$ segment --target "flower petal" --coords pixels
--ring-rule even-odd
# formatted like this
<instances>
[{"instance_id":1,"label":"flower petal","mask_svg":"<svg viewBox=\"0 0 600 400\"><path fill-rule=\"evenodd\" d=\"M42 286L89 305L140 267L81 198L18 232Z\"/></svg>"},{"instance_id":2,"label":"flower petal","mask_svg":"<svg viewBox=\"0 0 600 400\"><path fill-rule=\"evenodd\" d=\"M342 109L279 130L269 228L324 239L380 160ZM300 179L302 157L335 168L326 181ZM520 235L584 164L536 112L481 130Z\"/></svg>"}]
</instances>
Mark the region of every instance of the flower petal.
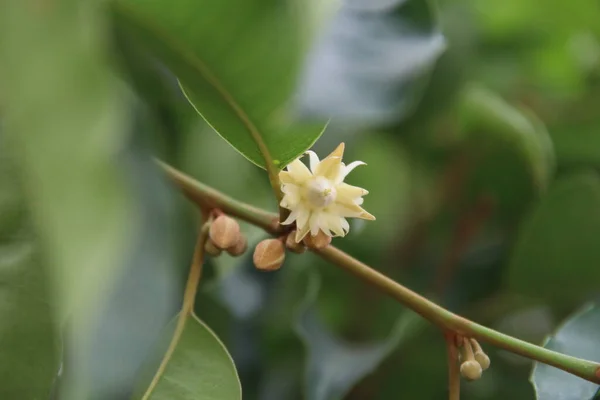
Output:
<instances>
[{"instance_id":1,"label":"flower petal","mask_svg":"<svg viewBox=\"0 0 600 400\"><path fill-rule=\"evenodd\" d=\"M343 158L344 148L345 150L345 145L342 141L334 151L327 156L327 158L332 157L338 157L341 159Z\"/></svg>"},{"instance_id":2,"label":"flower petal","mask_svg":"<svg viewBox=\"0 0 600 400\"><path fill-rule=\"evenodd\" d=\"M341 226L345 233L348 233L350 229L349 223L348 222L345 218L341 217L340 218L340 222Z\"/></svg>"},{"instance_id":3,"label":"flower petal","mask_svg":"<svg viewBox=\"0 0 600 400\"><path fill-rule=\"evenodd\" d=\"M309 220L310 231L312 236L316 236L318 234L320 227L320 221L321 213L313 212Z\"/></svg>"},{"instance_id":4,"label":"flower petal","mask_svg":"<svg viewBox=\"0 0 600 400\"><path fill-rule=\"evenodd\" d=\"M280 223L283 225L288 225L292 223L296 220L298 215L297 211L292 211L286 219L286 220Z\"/></svg>"},{"instance_id":5,"label":"flower petal","mask_svg":"<svg viewBox=\"0 0 600 400\"><path fill-rule=\"evenodd\" d=\"M315 174L316 168L320 162L319 158L315 152L309 150L305 153L309 155L309 160L310 170L311 170L313 174Z\"/></svg>"},{"instance_id":6,"label":"flower petal","mask_svg":"<svg viewBox=\"0 0 600 400\"><path fill-rule=\"evenodd\" d=\"M341 222L342 218L334 214L324 213L321 219L321 228L325 233L329 232L329 236L334 236L328 231L332 231L335 235L340 236L345 236L345 231L343 230Z\"/></svg>"},{"instance_id":7,"label":"flower petal","mask_svg":"<svg viewBox=\"0 0 600 400\"><path fill-rule=\"evenodd\" d=\"M298 184L302 183L311 178L312 174L306 165L302 163L298 158L287 165L287 170L293 180Z\"/></svg>"},{"instance_id":8,"label":"flower petal","mask_svg":"<svg viewBox=\"0 0 600 400\"><path fill-rule=\"evenodd\" d=\"M367 195L369 192L362 188L355 186L350 185L342 182L336 187L337 197L351 198L353 199Z\"/></svg>"},{"instance_id":9,"label":"flower petal","mask_svg":"<svg viewBox=\"0 0 600 400\"><path fill-rule=\"evenodd\" d=\"M282 184L292 184L296 183L293 177L290 172L284 171L280 171L279 174L279 178Z\"/></svg>"},{"instance_id":10,"label":"flower petal","mask_svg":"<svg viewBox=\"0 0 600 400\"><path fill-rule=\"evenodd\" d=\"M361 161L354 161L348 165L343 167L338 177L336 182L338 183L342 182L351 171L357 167L362 165L366 165L367 164Z\"/></svg>"},{"instance_id":11,"label":"flower petal","mask_svg":"<svg viewBox=\"0 0 600 400\"><path fill-rule=\"evenodd\" d=\"M296 234L295 239L296 243L300 243L309 231L310 230L310 226L307 224L305 224L302 228L298 228L296 231Z\"/></svg>"}]
</instances>

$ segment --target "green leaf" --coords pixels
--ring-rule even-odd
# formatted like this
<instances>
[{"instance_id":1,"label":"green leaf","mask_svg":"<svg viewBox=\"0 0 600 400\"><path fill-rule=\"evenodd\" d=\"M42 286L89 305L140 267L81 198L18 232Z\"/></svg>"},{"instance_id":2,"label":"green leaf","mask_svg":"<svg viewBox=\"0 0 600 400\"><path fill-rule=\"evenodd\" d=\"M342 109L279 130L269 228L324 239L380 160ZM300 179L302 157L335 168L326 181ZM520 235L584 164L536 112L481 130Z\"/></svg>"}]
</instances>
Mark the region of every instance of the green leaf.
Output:
<instances>
[{"instance_id":1,"label":"green leaf","mask_svg":"<svg viewBox=\"0 0 600 400\"><path fill-rule=\"evenodd\" d=\"M233 362L224 345L214 333L201 321L194 314L188 318L184 329L179 339L175 350L168 362L167 366L158 383L147 398L149 400L182 400L186 399L201 400L240 400L242 396L241 385ZM176 319L169 327L166 343L170 341L177 322Z\"/></svg>"},{"instance_id":2,"label":"green leaf","mask_svg":"<svg viewBox=\"0 0 600 400\"><path fill-rule=\"evenodd\" d=\"M419 99L430 74L432 66L445 48L444 38L439 29L433 8L428 1L416 0L385 0L381 1L347 1L343 3L317 44L305 68L299 91L299 102L302 113L307 117L332 118L336 121L379 126L399 122L412 112L414 106Z\"/></svg>"},{"instance_id":3,"label":"green leaf","mask_svg":"<svg viewBox=\"0 0 600 400\"><path fill-rule=\"evenodd\" d=\"M90 400L117 399L129 392L139 369L171 315L176 273L173 267L172 236L175 229L169 224L168 201L151 158L132 145L130 111L131 99L110 68L105 54L106 22L100 2L68 0L43 3L28 0L3 4L0 20L0 75L6 142L14 159L15 173L21 180L26 195L23 200L30 207L32 227L43 251L43 261L48 273L27 271L37 278L44 278L51 296L40 310L54 310L34 322L41 325L50 318L57 327L65 327L63 368L58 391L61 399ZM40 353L40 363L30 362L32 377L45 368L45 355ZM40 329L38 341L31 339L32 347L51 338L51 333ZM14 368L15 380L31 379L25 370ZM22 360L31 360L25 351ZM28 310L33 304L23 304Z\"/></svg>"},{"instance_id":4,"label":"green leaf","mask_svg":"<svg viewBox=\"0 0 600 400\"><path fill-rule=\"evenodd\" d=\"M555 159L553 145L549 135L542 123L531 112L517 109L492 92L475 84L468 85L462 94L460 106L460 118L463 131L492 150L499 147L506 147L516 154L523 164L533 187L539 192L543 192L549 184L554 173ZM496 168L504 173L504 168Z\"/></svg>"},{"instance_id":5,"label":"green leaf","mask_svg":"<svg viewBox=\"0 0 600 400\"><path fill-rule=\"evenodd\" d=\"M296 331L304 343L308 354L306 369L305 392L307 400L331 400L343 398L350 389L368 374L374 371L405 337L415 331L422 321L415 313L407 312L399 317L388 337L381 341L359 344L346 342L331 332L327 328L319 318L315 303L320 284L317 274L309 275L309 285L307 294L296 322Z\"/></svg>"},{"instance_id":6,"label":"green leaf","mask_svg":"<svg viewBox=\"0 0 600 400\"><path fill-rule=\"evenodd\" d=\"M536 296L552 301L577 300L596 290L600 275L600 248L597 243L597 239L600 235L600 178L596 172L591 170L580 170L557 179L526 221L522 225L512 260L509 267L509 284L512 289L527 295Z\"/></svg>"},{"instance_id":7,"label":"green leaf","mask_svg":"<svg viewBox=\"0 0 600 400\"><path fill-rule=\"evenodd\" d=\"M262 1L228 0L224 1L170 0L117 0L115 8L118 23L129 25L139 39L177 75L192 105L222 137L253 163L265 168L265 161L253 135L262 138L275 164L281 168L304 152L317 140L323 129L323 124L299 124L294 121L287 104L294 88L301 50L301 31L298 17L290 7L289 2L276 0Z\"/></svg>"},{"instance_id":8,"label":"green leaf","mask_svg":"<svg viewBox=\"0 0 600 400\"><path fill-rule=\"evenodd\" d=\"M30 400L47 398L51 390L54 377L59 367L57 334L53 319L53 312L50 301L48 278L48 272L40 254L36 237L31 228L28 213L23 204L24 198L13 163L8 156L4 138L0 135L0 345L2 355L0 359L0 374L2 381L0 388L0 398Z\"/></svg>"},{"instance_id":9,"label":"green leaf","mask_svg":"<svg viewBox=\"0 0 600 400\"><path fill-rule=\"evenodd\" d=\"M600 362L600 349L598 335L598 328L600 324L600 308L595 304L588 304L562 324L553 336L548 338L543 346L549 349L576 357L594 361ZM540 363L535 363L530 379L536 392L536 399L541 400L593 400L599 390L600 386L553 367Z\"/></svg>"}]
</instances>

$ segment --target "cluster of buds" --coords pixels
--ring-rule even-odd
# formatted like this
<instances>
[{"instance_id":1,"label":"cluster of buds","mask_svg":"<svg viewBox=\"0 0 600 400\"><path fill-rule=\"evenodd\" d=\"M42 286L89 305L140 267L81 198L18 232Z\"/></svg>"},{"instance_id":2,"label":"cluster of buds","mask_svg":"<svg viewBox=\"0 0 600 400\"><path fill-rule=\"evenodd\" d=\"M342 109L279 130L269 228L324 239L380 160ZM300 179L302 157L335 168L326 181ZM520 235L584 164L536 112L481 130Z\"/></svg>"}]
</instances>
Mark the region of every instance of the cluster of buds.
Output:
<instances>
[{"instance_id":1,"label":"cluster of buds","mask_svg":"<svg viewBox=\"0 0 600 400\"><path fill-rule=\"evenodd\" d=\"M464 337L458 339L459 343L457 344L461 347L460 358L461 363L460 372L463 377L469 380L476 380L481 378L483 371L489 368L490 364L490 360L489 358L482 349L479 343L473 338L468 338Z\"/></svg>"},{"instance_id":2,"label":"cluster of buds","mask_svg":"<svg viewBox=\"0 0 600 400\"><path fill-rule=\"evenodd\" d=\"M308 235L299 243L295 241L296 234L295 230L287 234L278 238L274 238L266 239L258 243L254 251L253 262L257 269L265 271L271 271L278 270L282 265L285 260L286 249L294 253L300 254L305 252L307 248L318 249L322 249L328 246L331 242L331 237L321 231L315 236Z\"/></svg>"},{"instance_id":3,"label":"cluster of buds","mask_svg":"<svg viewBox=\"0 0 600 400\"><path fill-rule=\"evenodd\" d=\"M205 252L215 257L220 255L224 251L233 256L239 256L247 250L247 240L240 230L240 226L236 220L226 215L220 215L211 223L209 231L209 238L205 244Z\"/></svg>"}]
</instances>

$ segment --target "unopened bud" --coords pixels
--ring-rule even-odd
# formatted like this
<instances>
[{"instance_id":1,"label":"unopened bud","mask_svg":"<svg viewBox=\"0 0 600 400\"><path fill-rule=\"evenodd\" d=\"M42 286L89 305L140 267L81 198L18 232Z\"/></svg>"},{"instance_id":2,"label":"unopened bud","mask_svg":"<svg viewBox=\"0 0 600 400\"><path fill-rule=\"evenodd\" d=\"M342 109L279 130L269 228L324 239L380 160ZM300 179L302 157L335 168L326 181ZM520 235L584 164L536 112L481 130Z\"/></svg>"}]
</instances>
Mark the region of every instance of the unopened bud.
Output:
<instances>
[{"instance_id":1,"label":"unopened bud","mask_svg":"<svg viewBox=\"0 0 600 400\"><path fill-rule=\"evenodd\" d=\"M323 232L320 229L316 236L312 236L311 234L307 235L304 239L304 243L309 247L316 249L322 249L328 246L331 242L331 237Z\"/></svg>"},{"instance_id":2,"label":"unopened bud","mask_svg":"<svg viewBox=\"0 0 600 400\"><path fill-rule=\"evenodd\" d=\"M240 235L235 245L227 249L227 252L232 256L239 256L246 252L247 248L247 240L245 236L244 235Z\"/></svg>"},{"instance_id":3,"label":"unopened bud","mask_svg":"<svg viewBox=\"0 0 600 400\"><path fill-rule=\"evenodd\" d=\"M490 364L490 359L485 353L476 339L472 338L470 342L474 351L474 358L481 366L483 370L485 370L489 368Z\"/></svg>"},{"instance_id":4,"label":"unopened bud","mask_svg":"<svg viewBox=\"0 0 600 400\"><path fill-rule=\"evenodd\" d=\"M475 352L474 357L476 361L480 364L483 370L487 370L489 367L491 363L490 359L485 353L481 352Z\"/></svg>"},{"instance_id":5,"label":"unopened bud","mask_svg":"<svg viewBox=\"0 0 600 400\"><path fill-rule=\"evenodd\" d=\"M253 261L257 269L267 271L271 271L279 269L283 264L285 257L285 249L281 240L277 239L266 239L260 242L259 242L254 251L253 257Z\"/></svg>"},{"instance_id":6,"label":"unopened bud","mask_svg":"<svg viewBox=\"0 0 600 400\"><path fill-rule=\"evenodd\" d=\"M214 257L215 257L219 256L222 252L223 251L219 248L209 239L205 243L204 249L206 253Z\"/></svg>"},{"instance_id":7,"label":"unopened bud","mask_svg":"<svg viewBox=\"0 0 600 400\"><path fill-rule=\"evenodd\" d=\"M477 361L473 360L467 360L462 363L460 367L460 372L463 377L469 380L476 380L482 377L482 367Z\"/></svg>"},{"instance_id":8,"label":"unopened bud","mask_svg":"<svg viewBox=\"0 0 600 400\"><path fill-rule=\"evenodd\" d=\"M290 250L295 253L300 254L304 253L306 250L304 243L297 243L295 240L295 235L296 233L297 232L293 231L287 235L286 240L286 247Z\"/></svg>"},{"instance_id":9,"label":"unopened bud","mask_svg":"<svg viewBox=\"0 0 600 400\"><path fill-rule=\"evenodd\" d=\"M221 215L212 222L209 233L210 238L217 247L221 249L227 249L235 245L240 236L240 228L238 222L229 216Z\"/></svg>"}]
</instances>

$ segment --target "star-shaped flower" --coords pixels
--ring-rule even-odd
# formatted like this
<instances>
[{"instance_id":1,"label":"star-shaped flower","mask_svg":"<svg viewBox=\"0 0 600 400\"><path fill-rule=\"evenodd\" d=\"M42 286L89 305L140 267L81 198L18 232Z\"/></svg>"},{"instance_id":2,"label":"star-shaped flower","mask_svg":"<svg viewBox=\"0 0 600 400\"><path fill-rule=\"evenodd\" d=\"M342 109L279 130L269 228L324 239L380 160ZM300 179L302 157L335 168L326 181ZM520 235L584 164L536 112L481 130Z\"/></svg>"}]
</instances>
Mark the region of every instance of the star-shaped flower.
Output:
<instances>
[{"instance_id":1,"label":"star-shaped flower","mask_svg":"<svg viewBox=\"0 0 600 400\"><path fill-rule=\"evenodd\" d=\"M287 171L281 171L279 177L282 184L281 189L284 195L280 205L291 211L290 216L281 224L288 225L296 222L296 234L295 239L298 243L310 232L312 236L316 236L320 231L330 236L345 236L349 229L349 225L346 218L360 218L368 220L375 220L374 216L365 211L361 206L363 202L362 196L369 194L367 190L342 182L355 167L366 164L358 160L346 166L342 161L344 146L342 142L331 154L321 161L313 151L307 151L310 163L310 169L303 164L299 158L288 164Z\"/></svg>"}]
</instances>

